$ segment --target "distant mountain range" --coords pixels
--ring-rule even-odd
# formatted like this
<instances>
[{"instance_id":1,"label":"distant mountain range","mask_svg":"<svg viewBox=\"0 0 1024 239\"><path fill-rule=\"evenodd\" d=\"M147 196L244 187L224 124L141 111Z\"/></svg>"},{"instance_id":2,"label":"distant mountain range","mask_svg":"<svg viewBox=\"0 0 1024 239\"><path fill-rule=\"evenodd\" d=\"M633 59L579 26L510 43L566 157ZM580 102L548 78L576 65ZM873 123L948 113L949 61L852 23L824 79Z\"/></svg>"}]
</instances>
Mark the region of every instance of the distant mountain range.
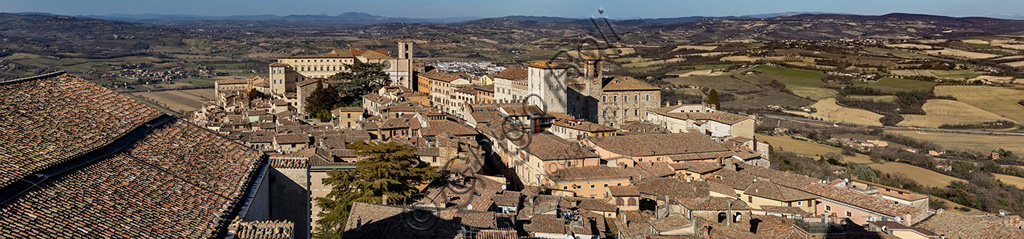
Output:
<instances>
[{"instance_id":1,"label":"distant mountain range","mask_svg":"<svg viewBox=\"0 0 1024 239\"><path fill-rule=\"evenodd\" d=\"M520 15L499 17L474 17L470 16L458 17L428 18L414 18L381 16L358 12L348 12L333 16L324 14L318 15L291 15L283 16L267 14L259 15L214 16L192 15L146 14L121 14L99 15L84 15L84 17L106 20L147 23L195 21L267 21L271 20L292 21L326 21L362 25L368 25L384 23L449 23L466 22L480 20L492 20L496 19L518 21L534 21L542 23L557 22L575 22L583 20L590 21L583 16L579 18L563 17L533 16L524 16ZM706 16L695 16L671 18L628 18L608 19L614 21L642 21L650 23L679 23L705 19L724 19L728 18L747 19L768 18L804 14L821 14L809 12L788 12L784 13L775 13L739 16L720 16L716 17Z\"/></svg>"}]
</instances>

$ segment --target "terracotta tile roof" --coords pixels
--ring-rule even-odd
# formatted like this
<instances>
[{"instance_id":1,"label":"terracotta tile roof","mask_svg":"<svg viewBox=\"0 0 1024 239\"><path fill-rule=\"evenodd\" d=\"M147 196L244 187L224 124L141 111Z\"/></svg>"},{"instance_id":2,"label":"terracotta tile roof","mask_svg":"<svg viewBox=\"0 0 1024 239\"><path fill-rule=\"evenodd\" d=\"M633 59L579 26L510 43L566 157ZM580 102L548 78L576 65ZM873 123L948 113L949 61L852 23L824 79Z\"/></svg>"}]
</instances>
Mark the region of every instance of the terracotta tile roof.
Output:
<instances>
[{"instance_id":1,"label":"terracotta tile roof","mask_svg":"<svg viewBox=\"0 0 1024 239\"><path fill-rule=\"evenodd\" d=\"M616 77L609 81L602 87L603 91L656 91L661 89L650 84L632 77L625 76L627 77Z\"/></svg>"},{"instance_id":2,"label":"terracotta tile roof","mask_svg":"<svg viewBox=\"0 0 1024 239\"><path fill-rule=\"evenodd\" d=\"M673 110L677 109L681 106L669 106L647 110L649 112L673 118L687 120L703 121L710 120L732 125L752 118L741 115L720 111L716 111L708 113L704 112L689 112L685 113L677 112L673 112Z\"/></svg>"},{"instance_id":3,"label":"terracotta tile roof","mask_svg":"<svg viewBox=\"0 0 1024 239\"><path fill-rule=\"evenodd\" d=\"M612 128L599 124L583 120L576 120L558 119L553 122L554 125L567 128L578 130L586 132L612 132L617 130ZM549 113L553 115L556 113Z\"/></svg>"},{"instance_id":4,"label":"terracotta tile roof","mask_svg":"<svg viewBox=\"0 0 1024 239\"><path fill-rule=\"evenodd\" d=\"M453 190L454 187L449 187L446 185L440 185L432 184L422 192L428 195L419 201L424 204L432 204L440 207L449 208L468 209L471 205L472 210L487 210L494 203L493 199L498 193L502 191L501 187L503 183L489 179L485 177L474 177L473 186L470 190Z\"/></svg>"},{"instance_id":5,"label":"terracotta tile roof","mask_svg":"<svg viewBox=\"0 0 1024 239\"><path fill-rule=\"evenodd\" d=\"M274 131L266 130L256 130L258 131L242 132L240 140L245 142L258 143L272 143L275 135Z\"/></svg>"},{"instance_id":6,"label":"terracotta tile roof","mask_svg":"<svg viewBox=\"0 0 1024 239\"><path fill-rule=\"evenodd\" d=\"M719 182L713 181L706 181L709 187L709 191L718 193L732 197L739 197L739 194L736 193L733 188L728 185Z\"/></svg>"},{"instance_id":7,"label":"terracotta tile roof","mask_svg":"<svg viewBox=\"0 0 1024 239\"><path fill-rule=\"evenodd\" d=\"M384 105L393 101L389 99L379 95L376 93L369 93L361 97L365 100L368 100L379 104Z\"/></svg>"},{"instance_id":8,"label":"terracotta tile roof","mask_svg":"<svg viewBox=\"0 0 1024 239\"><path fill-rule=\"evenodd\" d=\"M721 170L714 173L709 177L705 177L705 180L712 182L718 182L729 186L737 190L743 190L747 188L758 177L746 173L742 173L734 171L728 170Z\"/></svg>"},{"instance_id":9,"label":"terracotta tile roof","mask_svg":"<svg viewBox=\"0 0 1024 239\"><path fill-rule=\"evenodd\" d=\"M518 207L521 202L523 197L522 193L515 191L504 191L504 192L494 195L493 200L494 204L499 206Z\"/></svg>"},{"instance_id":10,"label":"terracotta tile roof","mask_svg":"<svg viewBox=\"0 0 1024 239\"><path fill-rule=\"evenodd\" d=\"M584 220L583 223L573 224L567 223L565 219L558 218L554 215L542 214L534 214L529 223L524 225L523 229L528 232L535 232L548 233L564 235L572 234L583 235L597 235L601 232L592 230L591 223L585 223L588 222L593 222L600 225L596 228L603 228L604 221L603 217L599 218L595 218L591 215L590 217L583 216L580 220Z\"/></svg>"},{"instance_id":11,"label":"terracotta tile roof","mask_svg":"<svg viewBox=\"0 0 1024 239\"><path fill-rule=\"evenodd\" d=\"M457 209L459 210L448 210L454 212L452 219L458 222L461 222L461 224L475 228L497 228L497 222L495 213L487 211L465 210Z\"/></svg>"},{"instance_id":12,"label":"terracotta tile roof","mask_svg":"<svg viewBox=\"0 0 1024 239\"><path fill-rule=\"evenodd\" d=\"M470 95L474 95L477 93L477 89L475 87L469 86L462 86L464 87L459 87L455 89L455 93L456 92L462 93Z\"/></svg>"},{"instance_id":13,"label":"terracotta tile roof","mask_svg":"<svg viewBox=\"0 0 1024 239\"><path fill-rule=\"evenodd\" d=\"M620 130L627 132L636 133L664 133L669 132L664 127L648 122L633 121L629 121L620 126Z\"/></svg>"},{"instance_id":14,"label":"terracotta tile roof","mask_svg":"<svg viewBox=\"0 0 1024 239\"><path fill-rule=\"evenodd\" d=\"M448 73L439 71L435 69L431 71L418 74L420 76L434 80L445 82L449 82L466 77L465 73Z\"/></svg>"},{"instance_id":15,"label":"terracotta tile roof","mask_svg":"<svg viewBox=\"0 0 1024 239\"><path fill-rule=\"evenodd\" d=\"M517 233L515 230L503 229L485 229L477 232L474 238L481 239L515 239L519 238Z\"/></svg>"},{"instance_id":16,"label":"terracotta tile roof","mask_svg":"<svg viewBox=\"0 0 1024 239\"><path fill-rule=\"evenodd\" d=\"M361 56L366 58L369 59L396 59L393 57L389 56L385 50L367 50L355 49L351 49L353 55L357 56Z\"/></svg>"},{"instance_id":17,"label":"terracotta tile roof","mask_svg":"<svg viewBox=\"0 0 1024 239\"><path fill-rule=\"evenodd\" d=\"M499 121L501 120L501 117L499 116L500 112L494 111L476 111L478 112L474 112L470 113L473 118L473 120L477 122L478 123L487 123Z\"/></svg>"},{"instance_id":18,"label":"terracotta tile roof","mask_svg":"<svg viewBox=\"0 0 1024 239\"><path fill-rule=\"evenodd\" d=\"M503 104L498 107L505 113L510 116L518 117L523 116L539 115L541 116L546 115L546 112L542 110L536 105L528 105L525 107L519 104Z\"/></svg>"},{"instance_id":19,"label":"terracotta tile roof","mask_svg":"<svg viewBox=\"0 0 1024 239\"><path fill-rule=\"evenodd\" d=\"M516 81L522 81L527 80L528 76L528 70L524 68L519 68L512 67L508 68L495 75L491 78L499 78ZM491 85L491 92L493 92L493 85Z\"/></svg>"},{"instance_id":20,"label":"terracotta tile roof","mask_svg":"<svg viewBox=\"0 0 1024 239\"><path fill-rule=\"evenodd\" d=\"M567 181L588 180L603 179L626 178L631 178L633 175L631 171L620 168L616 168L600 165L595 166L575 167L562 169L551 173L552 179L556 181Z\"/></svg>"},{"instance_id":21,"label":"terracotta tile roof","mask_svg":"<svg viewBox=\"0 0 1024 239\"><path fill-rule=\"evenodd\" d=\"M744 190L745 194L786 202L798 201L818 198L818 197L798 190L776 184L766 180L757 180Z\"/></svg>"},{"instance_id":22,"label":"terracotta tile roof","mask_svg":"<svg viewBox=\"0 0 1024 239\"><path fill-rule=\"evenodd\" d=\"M939 236L929 231L921 228L915 227L910 227L898 222L892 221L875 221L871 222L868 222L868 224L873 224L879 227L879 228L884 227L889 230L910 230L915 231L925 236Z\"/></svg>"},{"instance_id":23,"label":"terracotta tile roof","mask_svg":"<svg viewBox=\"0 0 1024 239\"><path fill-rule=\"evenodd\" d=\"M713 172L722 169L721 165L717 163L705 162L683 162L675 164L677 165L682 164L686 165L684 170L695 173L702 174Z\"/></svg>"},{"instance_id":24,"label":"terracotta tile roof","mask_svg":"<svg viewBox=\"0 0 1024 239\"><path fill-rule=\"evenodd\" d=\"M608 190L612 196L618 196L616 197L625 196L640 196L640 192L638 188L635 186L610 186L609 185Z\"/></svg>"},{"instance_id":25,"label":"terracotta tile roof","mask_svg":"<svg viewBox=\"0 0 1024 239\"><path fill-rule=\"evenodd\" d=\"M819 196L859 207L882 214L894 217L900 217L906 220L910 220L928 212L924 209L918 208L903 204L897 203L877 197L867 195L843 188L836 187L818 183L812 183L800 188L803 190ZM913 218L904 218L909 214Z\"/></svg>"},{"instance_id":26,"label":"terracotta tile roof","mask_svg":"<svg viewBox=\"0 0 1024 239\"><path fill-rule=\"evenodd\" d=\"M549 133L537 133L521 137L518 140L510 141L514 144L524 149L529 153L534 155L543 160L575 159L590 158L597 158L600 156L595 153L585 149L575 143L571 142Z\"/></svg>"},{"instance_id":27,"label":"terracotta tile roof","mask_svg":"<svg viewBox=\"0 0 1024 239\"><path fill-rule=\"evenodd\" d=\"M775 212L779 213L792 214L798 215L807 216L811 214L797 207L783 206L762 205L761 208L762 210L770 212Z\"/></svg>"},{"instance_id":28,"label":"terracotta tile roof","mask_svg":"<svg viewBox=\"0 0 1024 239\"><path fill-rule=\"evenodd\" d=\"M309 142L309 136L305 133L291 133L289 134L279 134L275 136L275 140L279 144L304 144Z\"/></svg>"},{"instance_id":29,"label":"terracotta tile roof","mask_svg":"<svg viewBox=\"0 0 1024 239\"><path fill-rule=\"evenodd\" d=\"M285 63L278 62L274 62L269 65L271 67L290 67L290 65Z\"/></svg>"},{"instance_id":30,"label":"terracotta tile roof","mask_svg":"<svg viewBox=\"0 0 1024 239\"><path fill-rule=\"evenodd\" d=\"M997 220L984 216L973 216L951 211L941 211L941 210L927 220L918 225L920 227L929 230L939 235L943 235L948 238L1024 238L1024 230L1017 228L1005 225L1002 220Z\"/></svg>"},{"instance_id":31,"label":"terracotta tile roof","mask_svg":"<svg viewBox=\"0 0 1024 239\"><path fill-rule=\"evenodd\" d=\"M710 210L714 211L723 210L748 210L752 209L744 202L733 198L709 197L704 198L688 199L681 199L677 200L690 210Z\"/></svg>"},{"instance_id":32,"label":"terracotta tile roof","mask_svg":"<svg viewBox=\"0 0 1024 239\"><path fill-rule=\"evenodd\" d=\"M243 84L248 84L248 80L246 79L226 79L224 80L216 80L215 83L219 85L224 85Z\"/></svg>"},{"instance_id":33,"label":"terracotta tile roof","mask_svg":"<svg viewBox=\"0 0 1024 239\"><path fill-rule=\"evenodd\" d=\"M675 175L675 170L666 163L662 162L639 162L633 167L627 168L631 170L636 174L639 175L638 180L642 180L653 179Z\"/></svg>"},{"instance_id":34,"label":"terracotta tile roof","mask_svg":"<svg viewBox=\"0 0 1024 239\"><path fill-rule=\"evenodd\" d=\"M475 86L478 91L480 91L494 93L494 85L492 84L488 85L478 86Z\"/></svg>"},{"instance_id":35,"label":"terracotta tile roof","mask_svg":"<svg viewBox=\"0 0 1024 239\"><path fill-rule=\"evenodd\" d=\"M728 151L728 149L719 143L702 134L684 133L675 133L671 134L650 134L628 135L611 136L588 139L597 146L617 154L636 157L642 156L673 155L719 152Z\"/></svg>"},{"instance_id":36,"label":"terracotta tile roof","mask_svg":"<svg viewBox=\"0 0 1024 239\"><path fill-rule=\"evenodd\" d=\"M616 206L609 203L602 199L590 198L578 197L574 198L577 202L577 207L591 211L604 212L616 212L618 208Z\"/></svg>"},{"instance_id":37,"label":"terracotta tile roof","mask_svg":"<svg viewBox=\"0 0 1024 239\"><path fill-rule=\"evenodd\" d=\"M663 232L670 231L693 225L692 222L680 215L672 215L664 218L652 220L649 222L654 229L659 232Z\"/></svg>"},{"instance_id":38,"label":"terracotta tile roof","mask_svg":"<svg viewBox=\"0 0 1024 239\"><path fill-rule=\"evenodd\" d=\"M397 129L404 128L415 129L419 129L421 125L418 119L410 116L411 117L405 117L389 119L384 122L377 127L380 129Z\"/></svg>"},{"instance_id":39,"label":"terracotta tile roof","mask_svg":"<svg viewBox=\"0 0 1024 239\"><path fill-rule=\"evenodd\" d=\"M477 130L467 125L447 120L428 120L427 123L428 127L421 129L420 134L424 136L430 136L447 137L448 135L455 136L464 136L475 135L479 134Z\"/></svg>"},{"instance_id":40,"label":"terracotta tile roof","mask_svg":"<svg viewBox=\"0 0 1024 239\"><path fill-rule=\"evenodd\" d=\"M660 200L662 200L667 196L673 199L698 198L704 198L709 197L708 185L706 183L697 181L685 182L672 178L658 178L660 179L646 180L641 182L635 183L637 188L642 194L653 195Z\"/></svg>"}]
</instances>

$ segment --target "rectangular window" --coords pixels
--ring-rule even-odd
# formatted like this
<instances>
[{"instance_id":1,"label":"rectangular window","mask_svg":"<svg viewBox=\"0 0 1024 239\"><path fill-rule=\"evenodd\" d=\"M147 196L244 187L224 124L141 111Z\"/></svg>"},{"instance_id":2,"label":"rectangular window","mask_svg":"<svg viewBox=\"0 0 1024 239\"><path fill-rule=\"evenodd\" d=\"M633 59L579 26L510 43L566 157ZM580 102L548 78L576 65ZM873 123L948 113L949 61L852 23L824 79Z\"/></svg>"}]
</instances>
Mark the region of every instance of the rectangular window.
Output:
<instances>
[{"instance_id":1,"label":"rectangular window","mask_svg":"<svg viewBox=\"0 0 1024 239\"><path fill-rule=\"evenodd\" d=\"M640 95L636 94L634 96L634 101L639 101L639 96Z\"/></svg>"},{"instance_id":2,"label":"rectangular window","mask_svg":"<svg viewBox=\"0 0 1024 239\"><path fill-rule=\"evenodd\" d=\"M646 101L650 102L648 101L650 101L650 96L648 93L646 96Z\"/></svg>"},{"instance_id":3,"label":"rectangular window","mask_svg":"<svg viewBox=\"0 0 1024 239\"><path fill-rule=\"evenodd\" d=\"M603 184L603 185L606 189L608 186L608 184Z\"/></svg>"},{"instance_id":4,"label":"rectangular window","mask_svg":"<svg viewBox=\"0 0 1024 239\"><path fill-rule=\"evenodd\" d=\"M847 218L851 218L852 216L852 212L848 211L845 211L845 215Z\"/></svg>"},{"instance_id":5,"label":"rectangular window","mask_svg":"<svg viewBox=\"0 0 1024 239\"><path fill-rule=\"evenodd\" d=\"M591 184L590 187L591 189L595 189L596 188L595 185Z\"/></svg>"},{"instance_id":6,"label":"rectangular window","mask_svg":"<svg viewBox=\"0 0 1024 239\"><path fill-rule=\"evenodd\" d=\"M617 95L615 96L613 96L613 98L612 102L617 102Z\"/></svg>"},{"instance_id":7,"label":"rectangular window","mask_svg":"<svg viewBox=\"0 0 1024 239\"><path fill-rule=\"evenodd\" d=\"M752 203L752 196L748 196L748 203Z\"/></svg>"}]
</instances>

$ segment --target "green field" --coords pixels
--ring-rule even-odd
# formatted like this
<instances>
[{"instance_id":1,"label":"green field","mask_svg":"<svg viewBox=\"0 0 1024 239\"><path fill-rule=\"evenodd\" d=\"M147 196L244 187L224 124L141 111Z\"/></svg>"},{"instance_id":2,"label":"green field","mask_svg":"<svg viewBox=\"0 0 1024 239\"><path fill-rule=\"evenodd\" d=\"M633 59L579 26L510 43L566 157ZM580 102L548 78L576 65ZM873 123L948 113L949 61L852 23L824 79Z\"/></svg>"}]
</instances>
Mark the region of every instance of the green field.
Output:
<instances>
[{"instance_id":1,"label":"green field","mask_svg":"<svg viewBox=\"0 0 1024 239\"><path fill-rule=\"evenodd\" d=\"M855 82L855 85L873 88L885 92L914 91L930 91L937 83L932 82L912 80L887 77L885 77L876 82Z\"/></svg>"},{"instance_id":2,"label":"green field","mask_svg":"<svg viewBox=\"0 0 1024 239\"><path fill-rule=\"evenodd\" d=\"M749 82L756 82L776 80L785 84L788 86L817 87L821 87L825 85L821 80L825 74L819 71L805 70L763 65L758 66L751 69L760 73L753 75L739 75L738 77Z\"/></svg>"}]
</instances>

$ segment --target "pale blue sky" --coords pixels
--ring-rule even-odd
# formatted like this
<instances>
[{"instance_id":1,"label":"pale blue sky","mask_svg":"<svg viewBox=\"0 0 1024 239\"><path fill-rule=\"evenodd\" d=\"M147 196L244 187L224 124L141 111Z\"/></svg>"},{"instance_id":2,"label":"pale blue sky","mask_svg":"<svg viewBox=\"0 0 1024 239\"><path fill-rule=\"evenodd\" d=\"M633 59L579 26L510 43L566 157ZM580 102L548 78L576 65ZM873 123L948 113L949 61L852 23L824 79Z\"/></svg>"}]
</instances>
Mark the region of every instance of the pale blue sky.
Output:
<instances>
[{"instance_id":1,"label":"pale blue sky","mask_svg":"<svg viewBox=\"0 0 1024 239\"><path fill-rule=\"evenodd\" d=\"M596 9L603 8L610 18L650 18L696 16L732 16L756 14L790 12L819 12L865 14L875 15L896 12L917 13L956 16L987 16L1005 13L1024 13L1024 1L1018 0L845 0L627 0L527 0L505 1L483 0L365 0L358 1L340 0L101 0L0 0L0 12L42 12L69 15L140 14L148 13L204 15L215 16L271 14L281 15L300 14L320 14L335 15L346 12L364 12L376 15L399 17L442 17L471 16L488 17L514 15L581 17L597 15Z\"/></svg>"}]
</instances>

